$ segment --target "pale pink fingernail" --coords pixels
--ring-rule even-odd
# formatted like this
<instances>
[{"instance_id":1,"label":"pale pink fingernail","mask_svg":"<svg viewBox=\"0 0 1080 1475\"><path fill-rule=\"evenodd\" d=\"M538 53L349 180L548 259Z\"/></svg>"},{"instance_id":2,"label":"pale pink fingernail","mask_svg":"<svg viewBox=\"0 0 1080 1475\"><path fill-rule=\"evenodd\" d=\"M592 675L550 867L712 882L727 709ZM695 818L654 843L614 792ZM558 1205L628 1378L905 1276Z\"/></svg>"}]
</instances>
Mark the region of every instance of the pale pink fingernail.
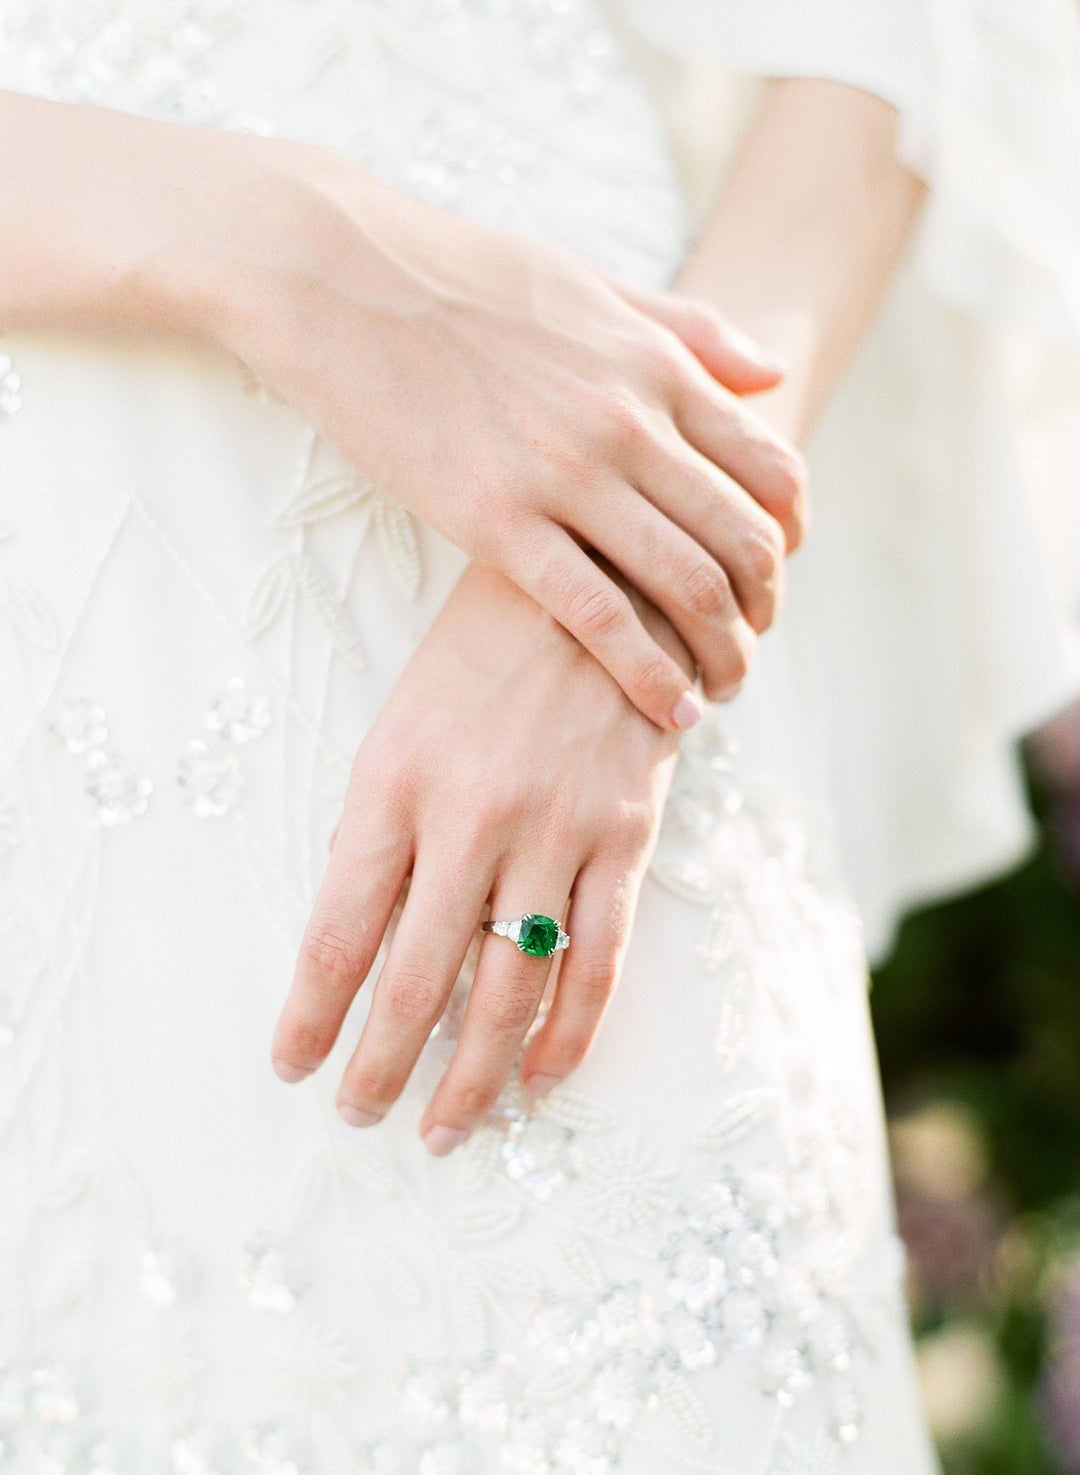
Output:
<instances>
[{"instance_id":1,"label":"pale pink fingernail","mask_svg":"<svg viewBox=\"0 0 1080 1475\"><path fill-rule=\"evenodd\" d=\"M376 1112L356 1107L347 1103L339 1103L337 1109L340 1116L345 1123L353 1127L365 1127L373 1125L382 1120L382 1116Z\"/></svg>"},{"instance_id":2,"label":"pale pink fingernail","mask_svg":"<svg viewBox=\"0 0 1080 1475\"><path fill-rule=\"evenodd\" d=\"M447 1155L466 1140L468 1132L462 1129L457 1129L441 1125L436 1125L429 1129L423 1136L423 1140L429 1152L436 1157L441 1157Z\"/></svg>"},{"instance_id":3,"label":"pale pink fingernail","mask_svg":"<svg viewBox=\"0 0 1080 1475\"><path fill-rule=\"evenodd\" d=\"M693 727L700 721L703 714L702 705L693 692L687 690L679 699L672 712L672 723L678 730L683 731Z\"/></svg>"},{"instance_id":4,"label":"pale pink fingernail","mask_svg":"<svg viewBox=\"0 0 1080 1475\"><path fill-rule=\"evenodd\" d=\"M273 1060L273 1067L276 1073L282 1081L291 1084L297 1083L304 1079L313 1072L309 1069L295 1066L283 1060Z\"/></svg>"},{"instance_id":5,"label":"pale pink fingernail","mask_svg":"<svg viewBox=\"0 0 1080 1475\"><path fill-rule=\"evenodd\" d=\"M530 1076L525 1083L527 1089L535 1096L544 1096L560 1084L560 1078L554 1075L542 1073L537 1073Z\"/></svg>"}]
</instances>

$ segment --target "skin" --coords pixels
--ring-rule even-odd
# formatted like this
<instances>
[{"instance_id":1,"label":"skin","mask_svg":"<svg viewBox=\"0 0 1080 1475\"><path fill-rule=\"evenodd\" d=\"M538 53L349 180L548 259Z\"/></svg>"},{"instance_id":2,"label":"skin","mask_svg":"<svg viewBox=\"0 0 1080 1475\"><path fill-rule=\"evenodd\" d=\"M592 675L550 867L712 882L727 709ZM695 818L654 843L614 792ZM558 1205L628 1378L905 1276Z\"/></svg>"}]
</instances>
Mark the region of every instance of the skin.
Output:
<instances>
[{"instance_id":1,"label":"skin","mask_svg":"<svg viewBox=\"0 0 1080 1475\"><path fill-rule=\"evenodd\" d=\"M99 108L60 104L0 93L0 326L196 334L237 354L370 478L477 560L505 572L592 652L644 714L669 731L690 727L702 711L686 672L650 633L621 586L585 550L595 548L666 614L699 663L705 694L719 699L735 691L779 605L784 551L800 538L805 474L798 454L738 397L777 383L778 368L709 306L621 287L569 256L476 226L400 196L342 157L294 143L153 122Z\"/></svg>"},{"instance_id":2,"label":"skin","mask_svg":"<svg viewBox=\"0 0 1080 1475\"><path fill-rule=\"evenodd\" d=\"M561 959L551 1010L525 1044L553 965L524 955L498 936L485 938L458 1046L419 1123L426 1144L438 1156L454 1149L491 1108L516 1059L525 1085L540 1095L581 1064L614 990L673 768L673 742L622 698L607 673L511 584L474 568L466 573L359 751L342 823L274 1040L275 1061L285 1079L298 1079L320 1064L337 1035L346 1009L370 970L403 879L411 871L413 886L374 990L370 1014L338 1091L339 1110L355 1126L377 1123L397 1097L432 1026L440 1017L486 902L500 919L538 910L565 920L574 940ZM787 356L790 369L781 385L759 401L762 412L788 435L804 436L870 324L920 207L924 187L895 158L895 113L873 96L835 83L793 81L775 84L681 281ZM461 687L432 709L428 671L454 669ZM673 629L643 604L641 616L683 661ZM454 922L436 949L429 939L448 915Z\"/></svg>"},{"instance_id":3,"label":"skin","mask_svg":"<svg viewBox=\"0 0 1080 1475\"><path fill-rule=\"evenodd\" d=\"M467 571L359 752L346 809L272 1048L279 1074L296 1080L321 1063L371 966L405 875L413 885L339 1099L353 1121L376 1120L391 1106L445 1000L486 901L498 916L542 909L568 920L576 940L562 959L551 1011L520 1062L527 1085L547 1088L582 1060L613 990L674 762L674 733L700 711L689 680L697 663L710 696L734 689L778 603L782 550L797 545L805 516L804 470L788 439L804 433L867 326L919 206L920 186L895 160L893 113L868 95L826 83L776 83L744 157L674 295L633 292L572 261L403 201L343 160L299 145L184 128L0 93L0 326L201 337L239 354L347 455L481 562ZM550 966L486 938L460 1044L420 1124L431 1151L449 1151L485 1115L520 1050ZM458 670L465 701L432 711L425 672L432 662ZM449 904L455 921L440 957L418 943L427 917ZM736 324L787 356L790 372L781 376ZM736 396L766 389L753 412ZM426 405L421 435L410 405Z\"/></svg>"}]
</instances>

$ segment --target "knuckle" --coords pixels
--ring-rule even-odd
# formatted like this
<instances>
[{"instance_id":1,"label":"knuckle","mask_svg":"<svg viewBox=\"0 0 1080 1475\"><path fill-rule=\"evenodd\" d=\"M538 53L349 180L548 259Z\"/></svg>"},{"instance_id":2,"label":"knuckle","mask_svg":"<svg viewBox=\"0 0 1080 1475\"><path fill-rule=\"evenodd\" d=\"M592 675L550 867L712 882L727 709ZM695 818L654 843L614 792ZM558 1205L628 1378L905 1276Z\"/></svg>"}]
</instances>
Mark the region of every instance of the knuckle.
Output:
<instances>
[{"instance_id":1,"label":"knuckle","mask_svg":"<svg viewBox=\"0 0 1080 1475\"><path fill-rule=\"evenodd\" d=\"M796 449L778 442L774 447L773 462L770 473L770 489L773 496L779 500L791 504L801 500L805 496L808 486L808 471L805 460Z\"/></svg>"},{"instance_id":2,"label":"knuckle","mask_svg":"<svg viewBox=\"0 0 1080 1475\"><path fill-rule=\"evenodd\" d=\"M359 984L366 969L366 951L361 940L351 934L343 924L327 919L314 924L305 935L301 952L301 960L307 980L316 988L322 987L336 994L347 985Z\"/></svg>"},{"instance_id":3,"label":"knuckle","mask_svg":"<svg viewBox=\"0 0 1080 1475\"><path fill-rule=\"evenodd\" d=\"M282 1019L278 1027L275 1045L275 1055L290 1063L310 1067L322 1061L332 1044L332 1031L325 1022L315 1015L294 1013Z\"/></svg>"},{"instance_id":4,"label":"knuckle","mask_svg":"<svg viewBox=\"0 0 1080 1475\"><path fill-rule=\"evenodd\" d=\"M756 651L757 638L751 627L741 619L730 628L721 659L709 674L706 693L711 701L724 701L733 697L751 669Z\"/></svg>"},{"instance_id":5,"label":"knuckle","mask_svg":"<svg viewBox=\"0 0 1080 1475\"><path fill-rule=\"evenodd\" d=\"M605 639L614 636L625 626L627 615L623 602L614 586L604 583L593 585L583 585L571 593L568 600L568 614L571 627L594 639Z\"/></svg>"},{"instance_id":6,"label":"knuckle","mask_svg":"<svg viewBox=\"0 0 1080 1475\"><path fill-rule=\"evenodd\" d=\"M438 981L425 971L408 968L398 968L387 978L384 993L386 1007L395 1018L403 1021L425 1023L438 1017L442 994Z\"/></svg>"},{"instance_id":7,"label":"knuckle","mask_svg":"<svg viewBox=\"0 0 1080 1475\"><path fill-rule=\"evenodd\" d=\"M751 580L758 586L773 586L778 583L782 573L785 554L783 531L776 522L763 520L746 534L742 544L742 561Z\"/></svg>"},{"instance_id":8,"label":"knuckle","mask_svg":"<svg viewBox=\"0 0 1080 1475\"><path fill-rule=\"evenodd\" d=\"M484 1117L490 1110L498 1097L500 1084L495 1082L488 1084L477 1081L462 1081L453 1087L445 1114L452 1120L466 1122L476 1121Z\"/></svg>"},{"instance_id":9,"label":"knuckle","mask_svg":"<svg viewBox=\"0 0 1080 1475\"><path fill-rule=\"evenodd\" d=\"M671 693L672 682L668 659L657 650L639 659L633 669L629 681L629 685L637 700L649 705L661 704Z\"/></svg>"},{"instance_id":10,"label":"knuckle","mask_svg":"<svg viewBox=\"0 0 1080 1475\"><path fill-rule=\"evenodd\" d=\"M611 390L602 395L599 410L599 422L611 444L619 450L631 449L650 439L649 417L643 404L632 395L620 390Z\"/></svg>"},{"instance_id":11,"label":"knuckle","mask_svg":"<svg viewBox=\"0 0 1080 1475\"><path fill-rule=\"evenodd\" d=\"M538 1002L537 989L524 979L505 980L497 989L490 990L478 1003L481 1023L489 1031L499 1034L513 1034L524 1031L532 1021Z\"/></svg>"},{"instance_id":12,"label":"knuckle","mask_svg":"<svg viewBox=\"0 0 1080 1475\"><path fill-rule=\"evenodd\" d=\"M400 1095L402 1084L392 1073L380 1069L372 1063L365 1062L350 1069L347 1080L347 1092L350 1103L385 1112Z\"/></svg>"},{"instance_id":13,"label":"knuckle","mask_svg":"<svg viewBox=\"0 0 1080 1475\"><path fill-rule=\"evenodd\" d=\"M722 332L722 319L718 311L709 304L695 298L686 299L684 306L685 318L688 330L697 338L715 338Z\"/></svg>"},{"instance_id":14,"label":"knuckle","mask_svg":"<svg viewBox=\"0 0 1080 1475\"><path fill-rule=\"evenodd\" d=\"M702 559L693 566L682 580L682 592L685 605L692 612L703 617L710 617L720 612L728 602L730 591L728 581L722 569L712 560Z\"/></svg>"}]
</instances>

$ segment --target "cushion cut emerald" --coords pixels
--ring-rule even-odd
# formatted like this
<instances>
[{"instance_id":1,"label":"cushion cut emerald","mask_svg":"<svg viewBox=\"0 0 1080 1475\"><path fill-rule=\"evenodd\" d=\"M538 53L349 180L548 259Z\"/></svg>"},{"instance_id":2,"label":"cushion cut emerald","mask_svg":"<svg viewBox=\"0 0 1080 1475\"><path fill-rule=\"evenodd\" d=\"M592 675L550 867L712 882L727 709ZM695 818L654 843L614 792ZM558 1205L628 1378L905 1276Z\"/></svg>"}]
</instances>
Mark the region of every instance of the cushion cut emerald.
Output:
<instances>
[{"instance_id":1,"label":"cushion cut emerald","mask_svg":"<svg viewBox=\"0 0 1080 1475\"><path fill-rule=\"evenodd\" d=\"M559 937L559 927L557 922L549 917L539 914L529 914L522 918L520 925L520 932L517 945L524 952L531 955L544 957L551 956L556 949Z\"/></svg>"}]
</instances>

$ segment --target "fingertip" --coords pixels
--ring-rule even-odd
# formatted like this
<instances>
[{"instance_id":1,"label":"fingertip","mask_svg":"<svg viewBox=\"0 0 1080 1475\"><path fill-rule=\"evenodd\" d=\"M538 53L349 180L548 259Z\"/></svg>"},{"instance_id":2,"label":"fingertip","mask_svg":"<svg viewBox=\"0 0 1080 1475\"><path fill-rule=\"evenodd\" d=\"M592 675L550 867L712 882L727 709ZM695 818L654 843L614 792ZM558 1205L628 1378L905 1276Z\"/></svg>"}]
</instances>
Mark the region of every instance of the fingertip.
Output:
<instances>
[{"instance_id":1,"label":"fingertip","mask_svg":"<svg viewBox=\"0 0 1080 1475\"><path fill-rule=\"evenodd\" d=\"M289 1084L296 1084L303 1080L313 1073L310 1068L300 1067L282 1059L275 1058L272 1062L273 1068L279 1079Z\"/></svg>"},{"instance_id":2,"label":"fingertip","mask_svg":"<svg viewBox=\"0 0 1080 1475\"><path fill-rule=\"evenodd\" d=\"M677 731L684 732L695 726L702 718L704 709L700 700L694 691L688 689L680 696L671 713L671 724Z\"/></svg>"}]
</instances>

